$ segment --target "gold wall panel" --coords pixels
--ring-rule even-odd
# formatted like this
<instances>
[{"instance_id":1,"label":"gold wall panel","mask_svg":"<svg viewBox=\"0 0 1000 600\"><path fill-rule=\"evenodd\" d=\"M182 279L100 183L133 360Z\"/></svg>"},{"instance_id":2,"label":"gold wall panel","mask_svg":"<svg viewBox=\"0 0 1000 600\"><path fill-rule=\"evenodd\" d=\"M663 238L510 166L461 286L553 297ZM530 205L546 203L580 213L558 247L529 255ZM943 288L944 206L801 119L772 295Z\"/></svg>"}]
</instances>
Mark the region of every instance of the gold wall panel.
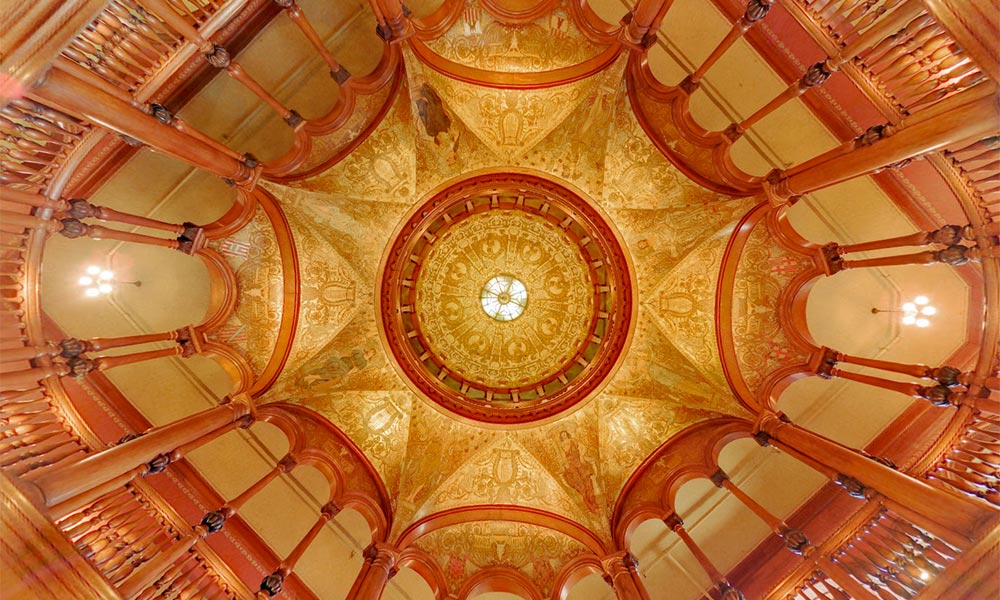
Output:
<instances>
[{"instance_id":1,"label":"gold wall panel","mask_svg":"<svg viewBox=\"0 0 1000 600\"><path fill-rule=\"evenodd\" d=\"M418 324L434 352L449 369L474 382L494 388L514 387L533 384L558 373L584 344L594 312L593 282L581 250L568 233L543 217L518 210L493 210L466 218L451 227L435 242L423 263L416 284L415 312ZM528 295L524 312L513 321L499 321L487 315L480 301L481 289L493 276L511 274L525 285Z\"/></svg>"}]
</instances>

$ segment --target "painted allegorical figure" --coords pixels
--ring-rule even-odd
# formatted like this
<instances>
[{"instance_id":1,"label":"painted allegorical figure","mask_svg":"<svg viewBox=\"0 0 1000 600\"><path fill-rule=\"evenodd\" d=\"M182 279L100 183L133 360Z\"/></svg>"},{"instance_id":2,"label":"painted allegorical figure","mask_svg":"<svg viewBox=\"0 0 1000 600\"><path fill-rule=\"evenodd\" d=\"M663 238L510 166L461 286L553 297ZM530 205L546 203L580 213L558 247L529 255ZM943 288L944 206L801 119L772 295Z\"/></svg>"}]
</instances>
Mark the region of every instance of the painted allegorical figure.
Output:
<instances>
[{"instance_id":1,"label":"painted allegorical figure","mask_svg":"<svg viewBox=\"0 0 1000 600\"><path fill-rule=\"evenodd\" d=\"M593 466L582 458L577 441L573 437L567 429L559 432L559 446L563 455L563 474L568 484L581 495L585 506L590 510L595 512L600 510L597 500L593 479L594 475Z\"/></svg>"}]
</instances>

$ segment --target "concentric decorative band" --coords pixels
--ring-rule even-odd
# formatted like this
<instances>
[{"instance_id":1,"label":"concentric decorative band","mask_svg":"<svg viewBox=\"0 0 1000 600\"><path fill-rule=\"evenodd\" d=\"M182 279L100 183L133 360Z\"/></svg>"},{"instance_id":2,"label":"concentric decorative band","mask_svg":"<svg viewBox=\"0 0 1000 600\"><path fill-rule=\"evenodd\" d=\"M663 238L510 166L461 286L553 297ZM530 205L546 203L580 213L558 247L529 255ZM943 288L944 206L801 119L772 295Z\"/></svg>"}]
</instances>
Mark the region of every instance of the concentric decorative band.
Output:
<instances>
[{"instance_id":1,"label":"concentric decorative band","mask_svg":"<svg viewBox=\"0 0 1000 600\"><path fill-rule=\"evenodd\" d=\"M474 176L441 190L419 207L403 225L385 256L379 294L381 327L389 351L402 375L422 396L463 417L490 423L524 423L552 416L591 396L616 368L629 337L634 308L633 285L628 259L613 230L597 209L568 188L535 175L500 173Z\"/></svg>"}]
</instances>

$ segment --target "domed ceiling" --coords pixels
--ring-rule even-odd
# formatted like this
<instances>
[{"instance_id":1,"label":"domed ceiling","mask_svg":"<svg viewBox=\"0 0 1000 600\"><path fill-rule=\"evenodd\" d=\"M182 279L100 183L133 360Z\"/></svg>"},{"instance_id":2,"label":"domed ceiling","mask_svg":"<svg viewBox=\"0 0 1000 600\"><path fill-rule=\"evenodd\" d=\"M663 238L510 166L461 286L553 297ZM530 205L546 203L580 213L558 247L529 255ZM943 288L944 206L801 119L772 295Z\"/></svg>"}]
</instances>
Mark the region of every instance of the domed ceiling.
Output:
<instances>
[{"instance_id":1,"label":"domed ceiling","mask_svg":"<svg viewBox=\"0 0 1000 600\"><path fill-rule=\"evenodd\" d=\"M551 88L524 90L499 89L458 81L432 70L406 50L406 85L377 129L345 159L317 176L284 185L261 183L280 203L290 224L303 273L303 304L289 362L263 401L289 401L316 410L349 434L375 463L395 501L395 530L436 511L466 505L504 503L540 508L568 517L607 537L612 505L630 472L661 442L686 426L720 414L746 415L727 388L717 354L713 316L714 291L722 253L735 221L757 202L720 196L691 183L665 160L643 133L630 108L623 81L624 58L588 78ZM483 404L546 406L545 395L582 370L602 347L589 341L606 324L615 321L623 353L605 358L606 368L572 410L545 414L543 424L497 427L489 409L460 412L427 398L431 383ZM531 42L533 36L550 37L544 26L561 28L559 39L578 40L565 47L584 48L590 43L557 10L556 17L523 29L487 23L482 33L496 40L461 55L464 62L489 70L554 69L580 58L561 53L562 45ZM495 275L511 275L526 284L527 304L523 314L507 323L492 320L481 307L481 290ZM423 249L398 253L392 245L415 231ZM570 200L543 202L535 185L569 192ZM602 248L581 243L590 228L604 224ZM448 202L448 187L474 180L482 184ZM421 267L386 276L379 260L391 268ZM552 267L540 273L527 266L543 259ZM459 45L440 42L441 53L461 51ZM260 301L277 306L277 296L260 295ZM519 249L494 252L492 248L514 244ZM507 331L527 331L519 340ZM604 255L618 246L619 257ZM521 388L516 402L509 390Z\"/></svg>"},{"instance_id":2,"label":"domed ceiling","mask_svg":"<svg viewBox=\"0 0 1000 600\"><path fill-rule=\"evenodd\" d=\"M444 510L499 503L545 510L583 525L609 549L611 512L629 476L662 442L694 423L724 415L752 417L733 397L720 361L716 335L715 295L725 250L738 221L762 199L729 197L699 187L671 165L645 134L631 107L625 83L626 53L609 52L597 34L581 31L566 7L560 5L527 25L504 26L477 2L469 2L461 18L437 39L393 45L403 64L397 88L387 85L361 100L344 128L317 141L303 168L313 174L303 179L258 183L280 206L281 219L260 205L247 228L212 245L236 272L241 296L231 319L211 336L239 351L258 377L272 367L272 349L291 337L289 355L258 403L289 402L316 411L351 437L378 470L393 501L392 541L422 518ZM444 528L419 542L456 581L485 565L504 564L519 570L544 588L577 547L532 525L496 520ZM780 334L770 306L795 261L772 249L763 226L755 231L735 295L734 326L755 341ZM591 74L553 85L502 87L506 76L560 73L585 62ZM748 377L772 368L776 358L735 333ZM321 154L361 133L386 100L388 110L362 142L327 169ZM859 436L873 434L902 404L866 402L866 410L886 412ZM826 139L823 133L791 144L816 150ZM850 222L851 203L837 202L838 223ZM456 65L457 79L430 65ZM286 248L294 248L298 269L289 269ZM484 72L501 84L475 83ZM894 212L894 227L912 227ZM805 497L787 497L789 511ZM753 87L754 102L770 92ZM857 204L873 196L863 189ZM498 556L496 539L508 545ZM699 41L706 55L713 42Z\"/></svg>"}]
</instances>

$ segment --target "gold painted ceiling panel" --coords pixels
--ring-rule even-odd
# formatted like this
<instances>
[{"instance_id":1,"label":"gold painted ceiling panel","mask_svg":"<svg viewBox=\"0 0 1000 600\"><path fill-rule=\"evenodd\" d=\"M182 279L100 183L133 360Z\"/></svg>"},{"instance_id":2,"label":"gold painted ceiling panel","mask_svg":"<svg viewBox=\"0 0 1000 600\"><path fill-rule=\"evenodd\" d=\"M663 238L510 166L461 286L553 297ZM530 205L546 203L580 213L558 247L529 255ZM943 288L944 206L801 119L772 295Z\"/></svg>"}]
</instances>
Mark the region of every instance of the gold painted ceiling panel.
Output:
<instances>
[{"instance_id":1,"label":"gold painted ceiling panel","mask_svg":"<svg viewBox=\"0 0 1000 600\"><path fill-rule=\"evenodd\" d=\"M240 292L233 315L220 327L208 333L208 338L212 341L228 345L238 351L248 362L255 373L262 373L270 357L269 349L273 348L277 339L283 308L283 275L278 244L271 224L263 210L258 206L250 223L238 232L226 238L209 242L209 247L219 252L236 275Z\"/></svg>"},{"instance_id":2,"label":"gold painted ceiling panel","mask_svg":"<svg viewBox=\"0 0 1000 600\"><path fill-rule=\"evenodd\" d=\"M350 156L322 174L289 187L267 184L306 241L297 243L301 253L328 251L334 273L343 259L355 278L353 304L345 323L300 325L295 354L267 399L296 402L323 414L354 439L378 467L395 502L395 534L418 518L446 508L485 503L515 503L549 510L580 522L606 538L612 505L629 474L662 440L689 425L720 414L744 414L724 383L716 348L712 305L721 255L733 223L750 204L706 191L684 178L656 151L632 116L622 80L623 65L620 61L594 77L555 89L536 91L494 90L454 81L420 64L405 50L407 80L384 121ZM455 419L415 394L396 373L378 337L374 298L379 262L395 228L429 191L455 178L482 169L523 169L575 184L611 217L635 263L641 299L633 340L619 371L596 398L581 404L576 411L546 424L503 430ZM330 273L303 276L303 291L317 303L324 297L347 298L346 291L326 295ZM303 331L314 326L323 334Z\"/></svg>"},{"instance_id":3,"label":"gold painted ceiling panel","mask_svg":"<svg viewBox=\"0 0 1000 600\"><path fill-rule=\"evenodd\" d=\"M427 46L441 57L460 64L488 71L530 73L554 70L579 64L600 53L604 48L586 39L562 6L532 23L520 26L505 26L480 7L479 3L474 0L467 4L461 16L451 28L440 37L426 42Z\"/></svg>"},{"instance_id":4,"label":"gold painted ceiling panel","mask_svg":"<svg viewBox=\"0 0 1000 600\"><path fill-rule=\"evenodd\" d=\"M493 567L506 567L518 570L538 585L543 595L548 598L552 592L556 576L563 566L577 556L588 553L587 548L578 541L548 529L531 524L494 521L473 521L434 531L420 538L415 545L429 553L440 565L448 583L450 592L456 593L462 582L483 569Z\"/></svg>"}]
</instances>

